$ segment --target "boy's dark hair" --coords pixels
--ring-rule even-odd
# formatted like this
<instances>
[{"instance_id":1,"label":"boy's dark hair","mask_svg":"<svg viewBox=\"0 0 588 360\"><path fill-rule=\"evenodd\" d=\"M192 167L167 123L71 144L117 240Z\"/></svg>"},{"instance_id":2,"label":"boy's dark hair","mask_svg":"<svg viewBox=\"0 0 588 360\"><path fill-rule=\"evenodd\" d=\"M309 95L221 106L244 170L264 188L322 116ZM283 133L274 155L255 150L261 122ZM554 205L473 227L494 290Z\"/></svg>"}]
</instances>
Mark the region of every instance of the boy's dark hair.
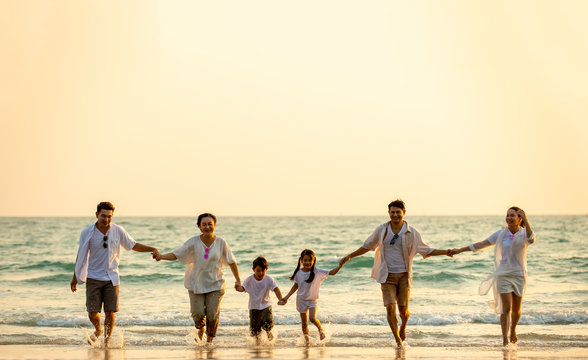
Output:
<instances>
[{"instance_id":1,"label":"boy's dark hair","mask_svg":"<svg viewBox=\"0 0 588 360\"><path fill-rule=\"evenodd\" d=\"M97 206L97 213L100 213L101 210L110 210L114 211L115 209L114 205L112 203L108 202L100 202Z\"/></svg>"},{"instance_id":2,"label":"boy's dark hair","mask_svg":"<svg viewBox=\"0 0 588 360\"><path fill-rule=\"evenodd\" d=\"M297 267L294 272L289 278L290 280L294 280L294 278L296 274L300 269L302 260L304 256L309 256L313 259L313 263L311 267L309 277L306 281L307 283L311 283L313 280L315 276L314 270L315 268L316 258L315 254L312 250L308 249L304 249L301 253L299 258Z\"/></svg>"},{"instance_id":3,"label":"boy's dark hair","mask_svg":"<svg viewBox=\"0 0 588 360\"><path fill-rule=\"evenodd\" d=\"M399 208L403 210L405 210L405 205L404 201L400 199L397 199L393 201L388 205L388 210L392 209L391 208L391 207L395 207Z\"/></svg>"},{"instance_id":4,"label":"boy's dark hair","mask_svg":"<svg viewBox=\"0 0 588 360\"><path fill-rule=\"evenodd\" d=\"M217 221L217 219L213 214L209 213L203 213L198 216L197 222L197 226L199 227L203 218L207 217L211 217L212 218L215 225L216 225Z\"/></svg>"},{"instance_id":5,"label":"boy's dark hair","mask_svg":"<svg viewBox=\"0 0 588 360\"><path fill-rule=\"evenodd\" d=\"M263 257L260 256L253 260L253 269L254 269L259 266L260 267L265 270L267 270L269 266L267 260Z\"/></svg>"}]
</instances>

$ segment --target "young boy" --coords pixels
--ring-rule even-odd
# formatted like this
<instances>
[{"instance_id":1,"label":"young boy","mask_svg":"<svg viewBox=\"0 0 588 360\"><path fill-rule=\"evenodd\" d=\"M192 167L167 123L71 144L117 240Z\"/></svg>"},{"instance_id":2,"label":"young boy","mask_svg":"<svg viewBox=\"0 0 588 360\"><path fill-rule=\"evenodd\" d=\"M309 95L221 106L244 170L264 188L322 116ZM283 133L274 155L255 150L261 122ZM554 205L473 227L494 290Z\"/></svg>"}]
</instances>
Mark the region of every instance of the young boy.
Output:
<instances>
[{"instance_id":1,"label":"young boy","mask_svg":"<svg viewBox=\"0 0 588 360\"><path fill-rule=\"evenodd\" d=\"M273 335L271 331L273 327L273 317L270 296L270 290L273 290L278 299L282 301L282 295L274 279L266 275L268 264L267 260L263 257L257 257L253 262L253 275L246 278L242 285L242 290L249 294L250 329L251 335L256 337L257 344L260 344L260 334L262 329L266 331L269 340L273 340Z\"/></svg>"}]
</instances>

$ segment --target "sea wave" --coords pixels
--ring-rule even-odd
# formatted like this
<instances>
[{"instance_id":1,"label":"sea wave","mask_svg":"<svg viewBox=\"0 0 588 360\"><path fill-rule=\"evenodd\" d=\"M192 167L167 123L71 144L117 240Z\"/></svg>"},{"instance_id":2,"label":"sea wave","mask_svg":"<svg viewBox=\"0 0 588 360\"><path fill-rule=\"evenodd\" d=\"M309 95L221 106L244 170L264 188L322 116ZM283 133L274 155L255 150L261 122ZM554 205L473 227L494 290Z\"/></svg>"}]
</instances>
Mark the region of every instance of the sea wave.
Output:
<instances>
[{"instance_id":1,"label":"sea wave","mask_svg":"<svg viewBox=\"0 0 588 360\"><path fill-rule=\"evenodd\" d=\"M77 327L87 325L88 320L85 314L65 317L57 315L51 315L33 312L24 313L3 314L0 318L0 324L9 325L51 327ZM440 326L462 324L497 324L497 315L492 313L474 314L421 314L411 314L408 325ZM164 313L138 315L128 314L120 314L117 318L117 323L122 326L193 326L189 313L167 312ZM588 323L588 313L584 311L574 312L524 313L519 324L524 325L559 325L582 324ZM336 324L365 325L387 325L385 313L361 313L357 312L339 313L322 312L320 316L322 322ZM233 326L249 325L249 319L247 311L224 311L221 317L222 324ZM299 314L280 315L276 314L273 321L277 324L294 325L300 322Z\"/></svg>"}]
</instances>

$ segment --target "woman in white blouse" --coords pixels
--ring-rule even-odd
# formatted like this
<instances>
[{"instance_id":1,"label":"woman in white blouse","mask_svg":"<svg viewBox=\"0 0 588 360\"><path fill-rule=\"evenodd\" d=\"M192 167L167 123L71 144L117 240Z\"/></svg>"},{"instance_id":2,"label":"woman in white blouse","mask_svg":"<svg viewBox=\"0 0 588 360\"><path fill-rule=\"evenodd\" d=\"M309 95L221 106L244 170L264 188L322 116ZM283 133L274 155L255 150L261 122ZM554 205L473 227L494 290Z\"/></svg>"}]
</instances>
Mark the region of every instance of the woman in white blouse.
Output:
<instances>
[{"instance_id":1,"label":"woman in white blouse","mask_svg":"<svg viewBox=\"0 0 588 360\"><path fill-rule=\"evenodd\" d=\"M197 225L202 234L190 238L181 246L171 252L153 257L157 260L180 260L186 267L184 285L188 291L190 300L191 314L198 332L198 337L201 341L206 330L207 342L211 343L216 335L216 331L219 323L220 303L225 291L225 282L222 270L223 265L229 266L235 278L235 288L242 290L237 264L228 244L221 237L214 235L214 231L216 223L216 217L208 212L198 216Z\"/></svg>"},{"instance_id":2,"label":"woman in white blouse","mask_svg":"<svg viewBox=\"0 0 588 360\"><path fill-rule=\"evenodd\" d=\"M516 327L521 316L521 305L526 286L527 269L526 264L526 251L528 246L535 242L535 235L523 209L514 206L508 209L506 216L506 222L507 226L497 231L485 240L470 245L459 249L451 249L450 254L458 254L465 251L471 251L476 252L495 245L495 272L482 282L479 289L480 295L486 295L492 288L494 301L490 301L490 306L499 314L504 345L517 342Z\"/></svg>"}]
</instances>

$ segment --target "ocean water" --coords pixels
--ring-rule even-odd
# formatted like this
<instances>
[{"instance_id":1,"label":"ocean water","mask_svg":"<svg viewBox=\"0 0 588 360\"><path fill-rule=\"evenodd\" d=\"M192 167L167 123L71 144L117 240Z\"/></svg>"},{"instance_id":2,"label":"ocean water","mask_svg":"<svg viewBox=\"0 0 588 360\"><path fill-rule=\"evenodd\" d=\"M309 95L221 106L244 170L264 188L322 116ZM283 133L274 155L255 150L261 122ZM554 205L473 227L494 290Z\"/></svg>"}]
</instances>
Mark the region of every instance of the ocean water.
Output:
<instances>
[{"instance_id":1,"label":"ocean water","mask_svg":"<svg viewBox=\"0 0 588 360\"><path fill-rule=\"evenodd\" d=\"M92 329L85 310L85 285L73 294L68 287L73 273L80 231L96 219L88 218L0 218L0 344L83 345L87 331ZM519 328L519 348L588 347L588 216L530 216L538 241L528 249L528 283ZM501 345L499 318L487 305L487 298L478 295L478 284L493 271L493 249L478 254L464 253L451 258L443 256L424 259L418 254L413 263L414 277L410 303L411 314L407 334L407 344L412 346L491 347ZM251 274L251 261L258 255L266 256L270 265L268 274L274 278L285 295L293 284L288 278L294 269L300 251L308 247L317 253L317 267L329 269L337 266L339 258L358 248L378 224L387 221L386 217L220 217L215 233L227 240L237 260L242 280ZM193 324L189 314L188 294L183 285L184 266L178 262L156 262L146 253L121 251L120 311L117 315L115 335L118 342L127 346L193 346ZM386 319L379 285L370 276L374 253L370 252L362 257L353 259L336 275L325 280L321 286L318 315L328 334L327 342L318 343L316 328L310 326L313 343L325 346L388 347L394 344ZM420 231L426 243L435 248L460 247L487 237L503 225L503 216L453 216L449 217L406 217L407 221ZM139 242L159 248L161 252L169 252L198 232L193 217L121 217L113 220L121 225ZM231 289L235 279L226 267L227 292L222 301L219 330L215 342L218 347L249 347L247 295ZM278 306L274 296L275 347L299 346L301 333L294 298L285 306Z\"/></svg>"}]
</instances>

